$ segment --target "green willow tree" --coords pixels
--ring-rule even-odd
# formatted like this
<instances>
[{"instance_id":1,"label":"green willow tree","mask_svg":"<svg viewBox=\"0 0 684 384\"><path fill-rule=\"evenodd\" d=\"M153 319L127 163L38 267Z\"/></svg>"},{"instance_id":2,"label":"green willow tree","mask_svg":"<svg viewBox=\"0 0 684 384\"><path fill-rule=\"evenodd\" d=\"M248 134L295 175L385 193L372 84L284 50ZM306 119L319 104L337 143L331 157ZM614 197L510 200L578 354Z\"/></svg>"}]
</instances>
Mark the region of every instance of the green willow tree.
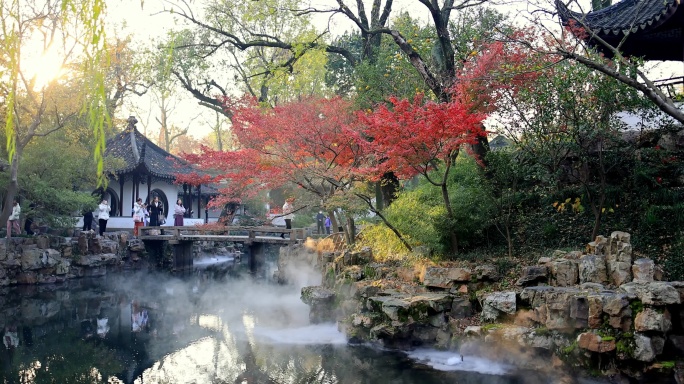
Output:
<instances>
[{"instance_id":1,"label":"green willow tree","mask_svg":"<svg viewBox=\"0 0 684 384\"><path fill-rule=\"evenodd\" d=\"M107 183L103 173L104 162L105 128L109 122L105 84L105 73L108 63L104 26L105 0L51 0L32 5L18 0L11 0L0 3L0 44L2 48L0 55L0 99L4 100L2 114L6 135L6 148L10 166L10 177L0 221L5 222L11 208L11 202L19 190L19 166L24 149L34 138L51 134L63 128L67 122L81 114L86 115L96 140L94 152L99 184ZM59 63L61 72L55 71L52 78L47 78L45 65ZM81 81L81 87L73 87L75 77Z\"/></svg>"}]
</instances>

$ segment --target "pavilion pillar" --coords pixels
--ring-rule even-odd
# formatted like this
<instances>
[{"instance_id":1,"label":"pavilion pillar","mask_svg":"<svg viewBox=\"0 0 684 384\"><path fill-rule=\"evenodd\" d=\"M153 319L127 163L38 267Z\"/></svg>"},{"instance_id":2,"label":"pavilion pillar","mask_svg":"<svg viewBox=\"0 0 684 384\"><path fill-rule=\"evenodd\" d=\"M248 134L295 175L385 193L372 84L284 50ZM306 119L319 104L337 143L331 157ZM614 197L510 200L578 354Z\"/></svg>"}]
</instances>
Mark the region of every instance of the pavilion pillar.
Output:
<instances>
[{"instance_id":1,"label":"pavilion pillar","mask_svg":"<svg viewBox=\"0 0 684 384\"><path fill-rule=\"evenodd\" d=\"M124 181L125 177L124 175L120 175L119 180L120 191L119 198L119 216L123 216L123 212L124 190Z\"/></svg>"},{"instance_id":2,"label":"pavilion pillar","mask_svg":"<svg viewBox=\"0 0 684 384\"><path fill-rule=\"evenodd\" d=\"M198 195L197 204L197 218L201 218L201 185L198 185L197 188L197 197Z\"/></svg>"},{"instance_id":3,"label":"pavilion pillar","mask_svg":"<svg viewBox=\"0 0 684 384\"><path fill-rule=\"evenodd\" d=\"M190 213L190 212L192 209L193 198L192 189L192 185L188 185L188 200L186 205L187 209L188 215L187 217L192 218L192 216Z\"/></svg>"},{"instance_id":4,"label":"pavilion pillar","mask_svg":"<svg viewBox=\"0 0 684 384\"><path fill-rule=\"evenodd\" d=\"M136 201L137 193L137 175L134 174L132 178L132 185L131 194L132 192L131 199L131 203L130 207L133 207Z\"/></svg>"},{"instance_id":5,"label":"pavilion pillar","mask_svg":"<svg viewBox=\"0 0 684 384\"><path fill-rule=\"evenodd\" d=\"M188 202L188 198L187 191L188 186L187 183L183 183L183 196L182 201L185 208L186 206L186 214L184 214L184 217L189 217L190 206Z\"/></svg>"},{"instance_id":6,"label":"pavilion pillar","mask_svg":"<svg viewBox=\"0 0 684 384\"><path fill-rule=\"evenodd\" d=\"M204 210L205 218L204 220L205 224L208 223L208 207L209 197L207 197L205 201L205 208Z\"/></svg>"},{"instance_id":7,"label":"pavilion pillar","mask_svg":"<svg viewBox=\"0 0 684 384\"><path fill-rule=\"evenodd\" d=\"M148 174L147 177L147 198L148 204L151 200L151 188L152 178L151 174Z\"/></svg>"}]
</instances>

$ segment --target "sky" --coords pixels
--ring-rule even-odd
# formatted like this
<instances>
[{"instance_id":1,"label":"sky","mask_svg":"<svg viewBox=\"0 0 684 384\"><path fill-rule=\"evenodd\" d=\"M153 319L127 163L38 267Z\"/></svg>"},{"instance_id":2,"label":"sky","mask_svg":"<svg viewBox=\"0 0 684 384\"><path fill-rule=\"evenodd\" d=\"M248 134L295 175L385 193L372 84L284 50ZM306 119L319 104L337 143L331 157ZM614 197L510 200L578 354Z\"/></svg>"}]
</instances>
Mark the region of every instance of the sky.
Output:
<instances>
[{"instance_id":1,"label":"sky","mask_svg":"<svg viewBox=\"0 0 684 384\"><path fill-rule=\"evenodd\" d=\"M174 19L172 15L162 10L169 8L169 1L161 0L143 0L141 5L141 0L108 0L108 25L111 29L107 34L123 36L130 34L138 44L145 44L155 39L163 37L171 30L182 28L186 25ZM197 101L184 90L177 92L179 98L170 120L179 127L189 126L189 134L198 139L212 132L208 125L215 120L215 113L206 108L197 105ZM154 117L159 113L149 95L132 98L131 103L124 106L119 113L121 118L135 114L139 121L138 128L143 131L147 128L147 133L152 139L158 130ZM657 63L648 63L649 73L652 78L667 78L684 74L684 63ZM393 14L397 15L402 11L407 11L417 18L425 18L429 17L423 6L418 4L416 0L395 0ZM352 24L343 17L337 17L331 25L332 32L340 34L353 28ZM518 9L525 11L531 2L524 1L498 8L501 12L507 10L514 12ZM315 23L321 30L328 22L328 17L320 17ZM200 12L202 0L186 0ZM322 4L330 4L330 1L320 0L312 0Z\"/></svg>"},{"instance_id":2,"label":"sky","mask_svg":"<svg viewBox=\"0 0 684 384\"><path fill-rule=\"evenodd\" d=\"M108 16L107 22L110 29L108 35L112 36L116 34L122 37L130 34L136 42L143 43L166 36L167 32L185 27L184 22L178 22L167 12L162 11L169 8L169 2L162 0L144 0L141 7L141 0L107 0ZM215 114L206 108L197 105L197 101L185 91L181 90L178 94L180 98L171 120L178 126L183 127L190 125L189 134L197 138L205 136L211 132L207 122L215 122ZM131 104L124 105L119 112L120 118L135 115L140 122L137 128L154 139L154 132L158 132L158 124L155 124L154 117L158 111L149 95L139 97L132 97ZM416 7L416 3L409 0L394 0L393 13L398 14L402 11L410 11L414 17L428 17L427 13L422 5ZM351 22L342 17L337 17L330 23L332 32L341 34L354 28ZM322 16L313 22L321 29L328 25L328 16ZM188 0L199 12L202 0ZM332 2L323 0L313 0L318 3L320 8ZM147 125L148 131L144 132L145 128L143 125Z\"/></svg>"}]
</instances>

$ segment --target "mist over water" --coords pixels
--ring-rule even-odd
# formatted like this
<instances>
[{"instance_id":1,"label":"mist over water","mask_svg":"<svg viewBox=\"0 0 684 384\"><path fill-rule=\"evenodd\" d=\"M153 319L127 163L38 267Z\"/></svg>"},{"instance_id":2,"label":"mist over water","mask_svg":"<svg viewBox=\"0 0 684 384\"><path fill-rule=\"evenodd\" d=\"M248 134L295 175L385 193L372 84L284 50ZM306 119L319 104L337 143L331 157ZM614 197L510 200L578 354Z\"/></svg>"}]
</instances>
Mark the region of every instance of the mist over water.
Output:
<instances>
[{"instance_id":1,"label":"mist over water","mask_svg":"<svg viewBox=\"0 0 684 384\"><path fill-rule=\"evenodd\" d=\"M493 375L501 375L510 374L516 370L513 366L496 362L492 360L476 356L464 356L457 352L431 350L427 349L420 349L406 353L410 358L423 363L433 368L443 371L462 371L475 372Z\"/></svg>"},{"instance_id":2,"label":"mist over water","mask_svg":"<svg viewBox=\"0 0 684 384\"><path fill-rule=\"evenodd\" d=\"M70 378L94 372L102 378L91 382L136 383L304 383L440 384L445 383L480 384L543 383L542 375L520 375L509 365L475 356L466 356L462 362L458 353L419 349L407 353L366 346L349 346L335 324L309 324L309 307L300 300L301 286L320 284L321 274L303 262L288 265L288 275L293 284L281 287L266 280L232 274L219 279L208 278L202 270L231 260L216 257L199 260L197 272L181 277L173 277L163 273L130 273L93 280L79 280L63 286L46 286L7 290L0 307L6 320L3 325L28 330L20 334L18 347L1 372L7 383L17 382L18 372L29 372L36 377L47 376L54 382L70 382ZM46 368L48 355L65 357L60 362L69 362L70 377L66 369ZM72 347L83 352L84 356L74 357Z\"/></svg>"}]
</instances>

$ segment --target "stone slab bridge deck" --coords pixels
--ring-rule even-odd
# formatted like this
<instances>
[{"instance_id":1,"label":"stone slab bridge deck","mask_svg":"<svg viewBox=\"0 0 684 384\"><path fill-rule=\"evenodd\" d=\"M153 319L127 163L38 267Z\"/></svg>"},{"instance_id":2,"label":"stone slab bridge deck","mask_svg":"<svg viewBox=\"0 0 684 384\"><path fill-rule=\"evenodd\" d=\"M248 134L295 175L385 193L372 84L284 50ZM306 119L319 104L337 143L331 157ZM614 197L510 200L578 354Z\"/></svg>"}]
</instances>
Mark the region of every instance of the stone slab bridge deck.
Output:
<instances>
[{"instance_id":1,"label":"stone slab bridge deck","mask_svg":"<svg viewBox=\"0 0 684 384\"><path fill-rule=\"evenodd\" d=\"M229 226L219 229L214 228L208 229L187 226L179 227L148 227L140 227L139 239L154 248L159 249L165 241L174 247L174 269L180 269L191 268L193 263L192 252L192 246L195 241L212 241L242 243L249 251L250 257L250 269L257 269L263 256L263 244L270 244L289 245L306 239L306 233L304 229L288 229L276 227L260 226Z\"/></svg>"}]
</instances>

